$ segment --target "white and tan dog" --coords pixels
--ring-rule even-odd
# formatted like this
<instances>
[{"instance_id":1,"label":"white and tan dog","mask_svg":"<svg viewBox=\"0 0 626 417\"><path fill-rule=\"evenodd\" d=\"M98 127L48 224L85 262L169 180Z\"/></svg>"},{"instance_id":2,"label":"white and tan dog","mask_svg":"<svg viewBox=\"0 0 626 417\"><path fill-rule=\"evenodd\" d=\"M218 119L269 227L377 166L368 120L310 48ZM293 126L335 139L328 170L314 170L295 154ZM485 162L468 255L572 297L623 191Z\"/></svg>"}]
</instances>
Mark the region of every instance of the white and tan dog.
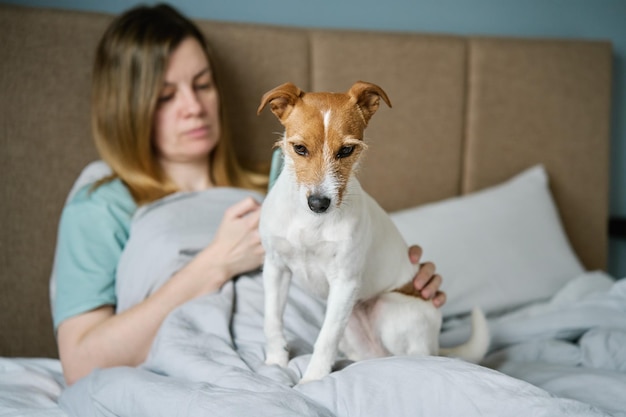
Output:
<instances>
[{"instance_id":1,"label":"white and tan dog","mask_svg":"<svg viewBox=\"0 0 626 417\"><path fill-rule=\"evenodd\" d=\"M380 99L391 105L386 93L377 85L358 81L345 93L305 93L291 83L284 84L263 95L258 114L268 103L286 131L277 144L282 148L285 166L263 203L260 224L261 237L266 253L263 274L265 289L265 305L266 363L286 366L289 358L286 340L283 331L283 313L292 276L312 292L327 299L327 310L310 362L301 382L318 379L329 374L339 349L350 359L355 360L393 355L422 355L445 354L476 362L482 359L489 345L489 335L485 318L479 310L473 311L472 336L464 345L445 350L439 348L438 337L442 320L440 311L433 304L411 294L412 282L418 267L409 261L407 245L387 213L361 187L354 172L365 147L363 132L379 105Z\"/></svg>"}]
</instances>

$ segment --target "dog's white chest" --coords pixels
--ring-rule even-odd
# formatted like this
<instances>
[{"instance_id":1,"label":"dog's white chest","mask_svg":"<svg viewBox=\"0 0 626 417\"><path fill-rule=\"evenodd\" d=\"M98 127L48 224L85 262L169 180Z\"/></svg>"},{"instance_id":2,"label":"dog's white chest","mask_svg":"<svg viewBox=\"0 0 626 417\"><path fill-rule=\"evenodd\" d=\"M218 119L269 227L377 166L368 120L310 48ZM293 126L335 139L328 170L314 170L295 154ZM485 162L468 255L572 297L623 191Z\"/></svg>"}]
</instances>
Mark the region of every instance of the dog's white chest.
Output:
<instances>
[{"instance_id":1,"label":"dog's white chest","mask_svg":"<svg viewBox=\"0 0 626 417\"><path fill-rule=\"evenodd\" d=\"M344 234L339 231L329 236L319 230L313 230L298 224L285 225L282 233L271 236L268 241L268 251L280 265L291 270L293 277L299 284L321 297L327 297L329 288L329 280L332 276L331 271L336 270L336 264L341 253L342 243L346 241Z\"/></svg>"}]
</instances>

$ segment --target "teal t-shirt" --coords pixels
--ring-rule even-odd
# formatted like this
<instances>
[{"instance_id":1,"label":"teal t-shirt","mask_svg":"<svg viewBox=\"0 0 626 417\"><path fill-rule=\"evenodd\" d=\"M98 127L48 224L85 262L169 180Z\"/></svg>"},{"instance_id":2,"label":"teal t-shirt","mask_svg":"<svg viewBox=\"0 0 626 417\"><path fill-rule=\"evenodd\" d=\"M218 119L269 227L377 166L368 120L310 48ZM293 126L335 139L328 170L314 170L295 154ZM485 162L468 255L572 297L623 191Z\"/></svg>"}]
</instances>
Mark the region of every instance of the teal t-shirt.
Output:
<instances>
[{"instance_id":1,"label":"teal t-shirt","mask_svg":"<svg viewBox=\"0 0 626 417\"><path fill-rule=\"evenodd\" d=\"M64 208L60 221L55 262L56 287L53 305L53 318L55 330L66 319L102 306L116 304L115 285L116 270L122 252L128 240L131 221L137 207L129 191L121 180L117 179L100 186L94 190L88 185L79 190Z\"/></svg>"}]
</instances>

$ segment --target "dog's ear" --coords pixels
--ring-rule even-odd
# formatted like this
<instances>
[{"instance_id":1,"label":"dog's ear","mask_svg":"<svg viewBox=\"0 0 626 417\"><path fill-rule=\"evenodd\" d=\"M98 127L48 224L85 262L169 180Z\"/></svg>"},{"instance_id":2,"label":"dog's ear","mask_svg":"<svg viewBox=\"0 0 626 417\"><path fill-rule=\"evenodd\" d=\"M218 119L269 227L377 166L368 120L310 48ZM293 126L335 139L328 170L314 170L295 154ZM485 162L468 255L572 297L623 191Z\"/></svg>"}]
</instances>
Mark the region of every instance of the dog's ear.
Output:
<instances>
[{"instance_id":1,"label":"dog's ear","mask_svg":"<svg viewBox=\"0 0 626 417\"><path fill-rule=\"evenodd\" d=\"M265 93L261 99L261 103L256 113L259 114L269 102L271 110L281 122L288 117L297 99L299 99L303 93L299 88L292 83L288 82L277 87Z\"/></svg>"},{"instance_id":2,"label":"dog's ear","mask_svg":"<svg viewBox=\"0 0 626 417\"><path fill-rule=\"evenodd\" d=\"M392 107L391 103L387 95L382 88L374 84L362 81L357 81L350 89L347 94L354 99L363 116L366 125L378 108L381 97L389 107Z\"/></svg>"}]
</instances>

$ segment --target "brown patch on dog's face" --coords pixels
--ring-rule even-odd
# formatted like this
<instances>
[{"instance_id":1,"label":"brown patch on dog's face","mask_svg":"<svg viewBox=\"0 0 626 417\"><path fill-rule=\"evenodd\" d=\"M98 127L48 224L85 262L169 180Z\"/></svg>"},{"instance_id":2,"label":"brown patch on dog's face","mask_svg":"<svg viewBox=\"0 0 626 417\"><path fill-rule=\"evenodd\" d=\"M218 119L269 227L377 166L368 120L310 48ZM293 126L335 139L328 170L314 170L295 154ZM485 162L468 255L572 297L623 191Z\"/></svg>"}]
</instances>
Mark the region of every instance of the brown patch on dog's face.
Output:
<instances>
[{"instance_id":1,"label":"brown patch on dog's face","mask_svg":"<svg viewBox=\"0 0 626 417\"><path fill-rule=\"evenodd\" d=\"M381 99L391 107L391 104L385 92L377 85L358 80L346 93L305 93L292 83L285 83L265 93L256 112L260 113L269 103L271 110L285 128L285 137L279 142L285 156L286 168L292 170L301 195L311 210L317 213L325 212L330 206L339 206L344 198L348 183L362 152L366 146L363 142L363 132L372 116L377 110Z\"/></svg>"},{"instance_id":2,"label":"brown patch on dog's face","mask_svg":"<svg viewBox=\"0 0 626 417\"><path fill-rule=\"evenodd\" d=\"M302 97L302 101L294 108L289 116L283 123L286 129L286 135L283 144L283 153L292 160L296 180L306 191L306 199L312 195L319 195L330 199L332 205L337 206L341 204L348 181L365 145L362 140L365 123L356 105L345 94L323 93L308 93Z\"/></svg>"}]
</instances>

